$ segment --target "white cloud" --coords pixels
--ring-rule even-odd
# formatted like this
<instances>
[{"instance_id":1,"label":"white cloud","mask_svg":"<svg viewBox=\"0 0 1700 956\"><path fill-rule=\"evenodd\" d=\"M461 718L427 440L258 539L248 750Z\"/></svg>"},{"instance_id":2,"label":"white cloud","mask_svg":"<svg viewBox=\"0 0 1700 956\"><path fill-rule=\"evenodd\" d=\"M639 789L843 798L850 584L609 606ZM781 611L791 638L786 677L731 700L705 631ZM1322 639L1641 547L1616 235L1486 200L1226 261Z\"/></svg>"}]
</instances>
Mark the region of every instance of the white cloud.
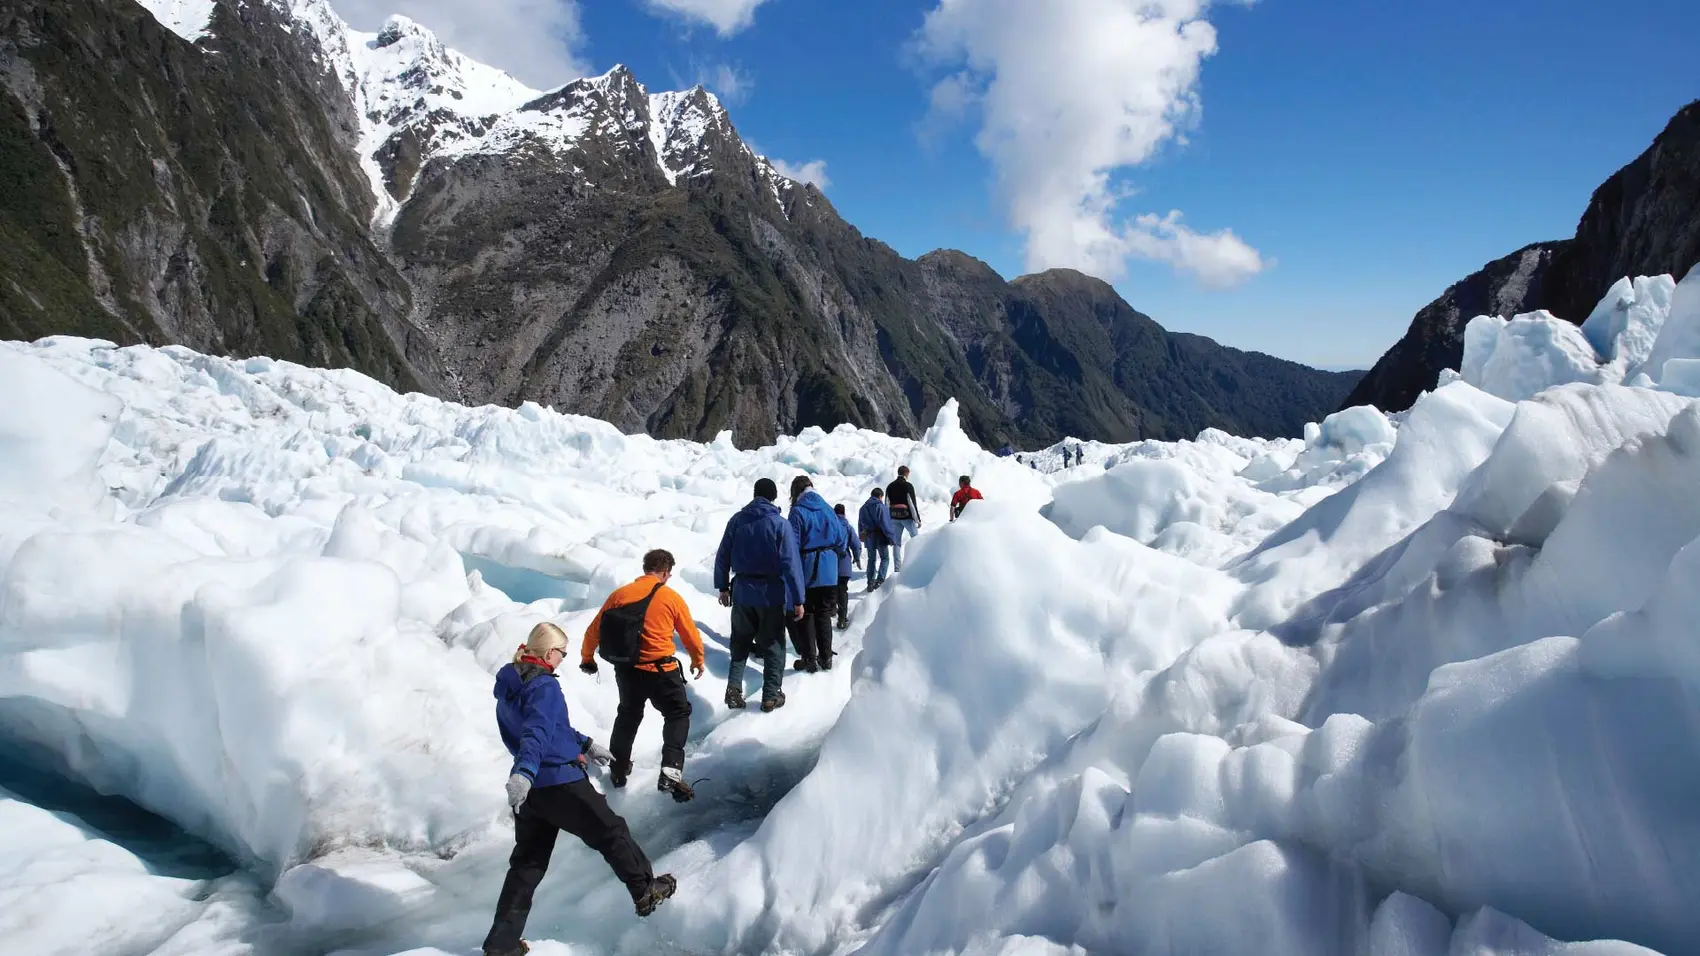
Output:
<instances>
[{"instance_id":1,"label":"white cloud","mask_svg":"<svg viewBox=\"0 0 1700 956\"><path fill-rule=\"evenodd\" d=\"M1129 253L1138 257L1168 263L1177 269L1194 275L1202 284L1214 288L1225 288L1240 284L1273 264L1229 229L1201 235L1181 224L1179 211L1172 211L1162 218L1152 214L1140 215L1123 233L1122 237Z\"/></svg>"},{"instance_id":2,"label":"white cloud","mask_svg":"<svg viewBox=\"0 0 1700 956\"><path fill-rule=\"evenodd\" d=\"M831 181L827 174L827 164L825 160L817 159L800 164L793 164L783 160L769 157L769 161L779 174L795 181L812 184L824 192L830 187Z\"/></svg>"},{"instance_id":3,"label":"white cloud","mask_svg":"<svg viewBox=\"0 0 1700 956\"><path fill-rule=\"evenodd\" d=\"M701 22L714 27L721 36L730 36L752 25L755 11L765 0L648 0L651 7L680 15L687 19Z\"/></svg>"},{"instance_id":4,"label":"white cloud","mask_svg":"<svg viewBox=\"0 0 1700 956\"><path fill-rule=\"evenodd\" d=\"M977 105L982 120L975 144L993 162L1002 201L1013 226L1026 234L1028 269L1071 266L1114 280L1124 274L1129 258L1162 261L1212 286L1233 285L1263 270L1267 260L1229 230L1201 235L1180 224L1178 213L1125 218L1117 211L1125 195L1115 186L1117 172L1148 162L1165 143L1183 140L1199 116L1198 79L1202 62L1217 50L1216 31L1204 17L1212 0L938 0L917 37L923 54L954 71L932 89L933 112L923 130Z\"/></svg>"},{"instance_id":5,"label":"white cloud","mask_svg":"<svg viewBox=\"0 0 1700 956\"><path fill-rule=\"evenodd\" d=\"M749 75L740 69L724 63L711 66L697 65L694 82L708 89L729 105L736 105L746 100L754 86L754 81Z\"/></svg>"},{"instance_id":6,"label":"white cloud","mask_svg":"<svg viewBox=\"0 0 1700 956\"><path fill-rule=\"evenodd\" d=\"M585 41L576 0L393 0L331 0L336 11L355 28L375 32L390 14L403 14L434 32L445 44L475 60L503 69L532 87L551 89L593 72L580 55Z\"/></svg>"}]
</instances>

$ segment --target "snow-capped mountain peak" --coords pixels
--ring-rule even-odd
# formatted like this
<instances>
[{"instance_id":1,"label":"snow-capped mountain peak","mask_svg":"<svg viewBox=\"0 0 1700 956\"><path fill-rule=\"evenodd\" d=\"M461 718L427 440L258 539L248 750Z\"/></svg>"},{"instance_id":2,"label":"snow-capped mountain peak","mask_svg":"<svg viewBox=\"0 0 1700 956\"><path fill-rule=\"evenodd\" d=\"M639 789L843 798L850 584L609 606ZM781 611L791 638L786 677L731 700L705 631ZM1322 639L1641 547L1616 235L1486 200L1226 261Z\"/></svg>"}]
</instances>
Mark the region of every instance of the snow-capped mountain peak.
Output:
<instances>
[{"instance_id":1,"label":"snow-capped mountain peak","mask_svg":"<svg viewBox=\"0 0 1700 956\"><path fill-rule=\"evenodd\" d=\"M352 29L326 0L268 0L316 42L327 70L339 81L361 123L359 153L377 201L375 225L387 225L409 194L419 172L432 160L537 150L563 158L595 139L616 157L648 152L668 184L677 185L717 172L714 157L726 148L747 155L781 207L787 191L796 186L742 141L720 99L700 85L686 90L650 93L623 63L598 76L579 78L547 92L533 89L506 72L463 55L442 41L429 27L403 15L391 15L376 33ZM191 40L205 35L215 0L143 0L159 21Z\"/></svg>"},{"instance_id":2,"label":"snow-capped mountain peak","mask_svg":"<svg viewBox=\"0 0 1700 956\"><path fill-rule=\"evenodd\" d=\"M657 93L648 97L652 119L650 134L661 170L670 182L676 184L681 176L702 175L713 171L705 163L702 146L712 133L734 141L736 136L727 113L718 98L699 85L687 91Z\"/></svg>"}]
</instances>

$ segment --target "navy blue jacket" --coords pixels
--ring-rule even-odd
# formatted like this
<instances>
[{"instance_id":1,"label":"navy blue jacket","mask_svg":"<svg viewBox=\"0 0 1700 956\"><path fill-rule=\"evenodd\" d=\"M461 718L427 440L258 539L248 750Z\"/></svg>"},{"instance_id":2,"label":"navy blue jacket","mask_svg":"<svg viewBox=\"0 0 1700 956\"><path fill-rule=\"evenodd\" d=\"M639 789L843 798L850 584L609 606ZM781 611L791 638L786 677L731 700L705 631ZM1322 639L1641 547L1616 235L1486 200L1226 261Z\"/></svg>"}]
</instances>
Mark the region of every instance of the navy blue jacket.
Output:
<instances>
[{"instance_id":1,"label":"navy blue jacket","mask_svg":"<svg viewBox=\"0 0 1700 956\"><path fill-rule=\"evenodd\" d=\"M571 727L563 692L555 675L536 664L517 665L510 663L498 672L494 689L497 720L503 742L515 759L511 772L526 775L538 788L586 779L585 769L578 762L591 740Z\"/></svg>"},{"instance_id":2,"label":"navy blue jacket","mask_svg":"<svg viewBox=\"0 0 1700 956\"><path fill-rule=\"evenodd\" d=\"M844 546L837 552L838 558L838 578L842 580L851 577L855 564L861 560L862 554L862 546L858 535L845 516L837 516L847 536Z\"/></svg>"},{"instance_id":3,"label":"navy blue jacket","mask_svg":"<svg viewBox=\"0 0 1700 956\"><path fill-rule=\"evenodd\" d=\"M729 520L716 555L713 584L717 592L731 588L734 605L752 607L783 607L788 609L804 603L804 584L799 549L794 531L773 502L757 497Z\"/></svg>"},{"instance_id":4,"label":"navy blue jacket","mask_svg":"<svg viewBox=\"0 0 1700 956\"><path fill-rule=\"evenodd\" d=\"M897 541L897 530L890 517L889 508L882 499L871 496L860 509L858 521L863 541L871 548L891 545Z\"/></svg>"},{"instance_id":5,"label":"navy blue jacket","mask_svg":"<svg viewBox=\"0 0 1700 956\"><path fill-rule=\"evenodd\" d=\"M836 552L847 544L845 527L826 500L811 488L806 490L792 505L788 521L796 533L806 587L836 587L838 579L838 566Z\"/></svg>"}]
</instances>

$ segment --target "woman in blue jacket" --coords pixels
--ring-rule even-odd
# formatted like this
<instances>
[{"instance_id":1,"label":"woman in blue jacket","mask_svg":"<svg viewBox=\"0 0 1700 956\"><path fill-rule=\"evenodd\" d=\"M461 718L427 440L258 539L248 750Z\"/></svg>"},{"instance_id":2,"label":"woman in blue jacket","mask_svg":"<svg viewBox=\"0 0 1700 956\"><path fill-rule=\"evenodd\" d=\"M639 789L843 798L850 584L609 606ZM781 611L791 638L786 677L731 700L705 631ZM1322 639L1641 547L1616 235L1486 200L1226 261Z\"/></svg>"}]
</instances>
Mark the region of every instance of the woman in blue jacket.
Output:
<instances>
[{"instance_id":1,"label":"woman in blue jacket","mask_svg":"<svg viewBox=\"0 0 1700 956\"><path fill-rule=\"evenodd\" d=\"M519 956L529 950L521 938L536 889L545 874L559 831L567 831L601 854L632 895L638 916L647 916L676 890L676 879L669 874L654 876L648 859L632 837L625 821L610 809L604 797L588 782L586 757L604 767L613 761L609 750L573 729L555 670L568 654L566 633L550 622L538 623L510 663L498 672L494 689L498 727L503 741L515 758L506 789L514 815L516 844L498 901L494 922L482 948L486 956Z\"/></svg>"}]
</instances>

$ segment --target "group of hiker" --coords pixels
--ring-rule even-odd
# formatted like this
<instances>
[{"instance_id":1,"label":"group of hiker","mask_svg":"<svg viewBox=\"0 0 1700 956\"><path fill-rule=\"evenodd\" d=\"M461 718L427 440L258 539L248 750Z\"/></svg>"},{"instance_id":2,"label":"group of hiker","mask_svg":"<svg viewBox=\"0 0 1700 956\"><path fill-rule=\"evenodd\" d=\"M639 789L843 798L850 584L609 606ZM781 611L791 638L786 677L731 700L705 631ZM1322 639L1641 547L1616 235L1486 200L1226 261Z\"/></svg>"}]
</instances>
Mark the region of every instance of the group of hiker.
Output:
<instances>
[{"instance_id":1,"label":"group of hiker","mask_svg":"<svg viewBox=\"0 0 1700 956\"><path fill-rule=\"evenodd\" d=\"M641 577L611 592L582 637L579 668L587 674L599 673L598 657L612 666L620 700L606 746L574 730L555 671L568 655L566 634L555 623L540 622L496 677L495 692L499 733L514 759L506 787L515 822L515 846L484 951L487 956L520 956L528 951L521 934L559 832L565 830L599 853L629 890L640 918L674 894L677 882L669 873L657 876L623 820L587 779L591 762L606 768L613 787L625 788L633 769L631 750L648 705L663 715L661 767L656 788L682 803L695 797L682 772L692 710L674 639L685 646L693 681L705 675L702 639L684 599L667 586L677 563L670 552L656 549L644 554ZM777 506L778 484L766 477L755 482L752 500L729 520L714 559L713 582L720 604L731 609L730 648L725 704L732 709L745 709L745 674L751 655L762 660L761 712L782 708L787 635L798 654L792 669L813 673L832 670L834 630L848 627L849 581L868 553L867 592L884 586L893 560L901 571L905 539L918 535L924 523L906 465L886 487L873 487L852 525L842 504L830 507L805 474L792 479L788 515ZM982 494L962 475L949 505L951 522Z\"/></svg>"}]
</instances>

